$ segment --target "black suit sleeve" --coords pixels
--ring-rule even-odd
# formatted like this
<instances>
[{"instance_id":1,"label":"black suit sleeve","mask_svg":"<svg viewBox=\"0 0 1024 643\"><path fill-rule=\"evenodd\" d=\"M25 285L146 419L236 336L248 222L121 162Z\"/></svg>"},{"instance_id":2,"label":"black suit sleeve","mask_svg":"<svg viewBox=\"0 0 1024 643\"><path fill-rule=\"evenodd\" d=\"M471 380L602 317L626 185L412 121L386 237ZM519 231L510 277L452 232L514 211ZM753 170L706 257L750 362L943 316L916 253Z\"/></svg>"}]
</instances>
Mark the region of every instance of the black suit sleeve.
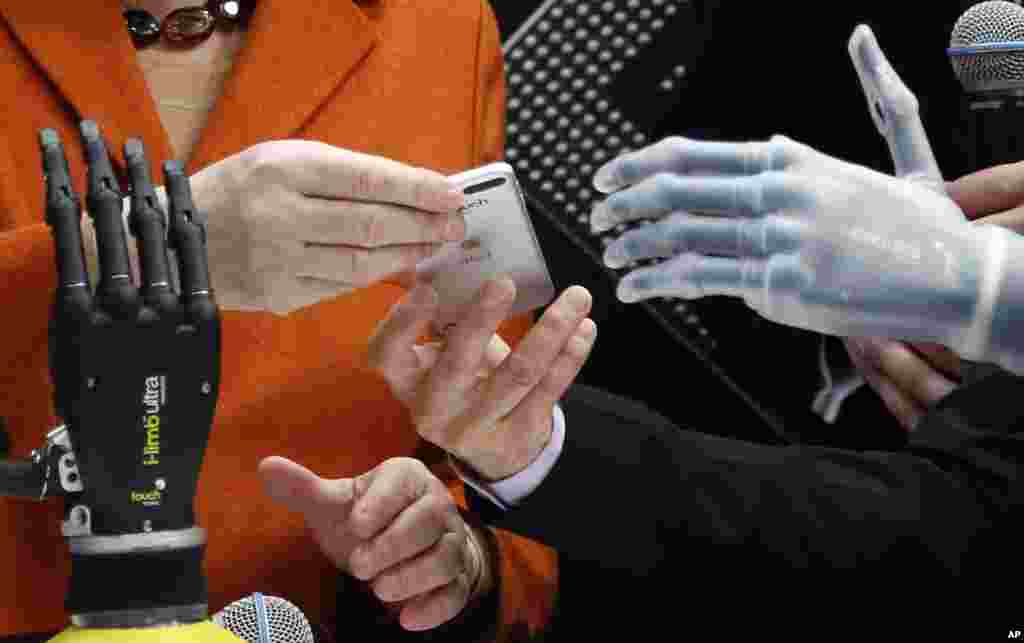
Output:
<instances>
[{"instance_id":1,"label":"black suit sleeve","mask_svg":"<svg viewBox=\"0 0 1024 643\"><path fill-rule=\"evenodd\" d=\"M591 563L602 570L644 576L656 570L714 568L717 576L734 572L747 575L846 570L887 579L903 573L940 578L982 573L1006 562L1003 553L1016 550L1014 514L1021 504L1020 473L1024 458L1024 437L1020 432L1024 404L1016 404L1024 379L997 374L955 392L928 416L905 448L893 452L860 452L809 446L774 447L727 439L679 429L638 404L580 387L563 400L568 425L563 455L543 484L520 506L507 512L496 511L488 501L470 493L470 504L492 524L548 544L573 561Z\"/></svg>"}]
</instances>

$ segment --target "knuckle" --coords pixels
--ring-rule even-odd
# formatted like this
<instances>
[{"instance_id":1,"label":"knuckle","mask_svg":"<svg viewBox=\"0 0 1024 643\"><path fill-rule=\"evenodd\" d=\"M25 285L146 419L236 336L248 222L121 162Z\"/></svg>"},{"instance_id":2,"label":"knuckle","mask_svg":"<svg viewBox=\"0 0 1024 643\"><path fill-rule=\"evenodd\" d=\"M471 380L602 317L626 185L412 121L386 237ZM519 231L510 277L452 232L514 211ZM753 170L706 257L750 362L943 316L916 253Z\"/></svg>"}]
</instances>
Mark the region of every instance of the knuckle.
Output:
<instances>
[{"instance_id":1,"label":"knuckle","mask_svg":"<svg viewBox=\"0 0 1024 643\"><path fill-rule=\"evenodd\" d=\"M350 518L350 529L355 536L364 541L373 537L377 530L377 510L373 505L369 506L365 503L361 503L353 512ZM367 568L372 565L373 559L379 552L387 550L387 537L383 537L357 559L362 562L363 567ZM356 563L357 558L353 558L351 562Z\"/></svg>"},{"instance_id":2,"label":"knuckle","mask_svg":"<svg viewBox=\"0 0 1024 643\"><path fill-rule=\"evenodd\" d=\"M348 270L347 281L351 284L357 287L365 287L371 284L375 279L373 264L373 251L365 248L347 248L343 250L348 259Z\"/></svg>"},{"instance_id":3,"label":"knuckle","mask_svg":"<svg viewBox=\"0 0 1024 643\"><path fill-rule=\"evenodd\" d=\"M454 519L459 517L456 504L448 491L443 485L439 484L430 497L431 507L433 513L443 520L445 526L448 526Z\"/></svg>"},{"instance_id":4,"label":"knuckle","mask_svg":"<svg viewBox=\"0 0 1024 643\"><path fill-rule=\"evenodd\" d=\"M356 243L367 248L375 248L379 247L385 243L385 232L382 214L379 210L379 208L370 207L366 213L359 218L357 237Z\"/></svg>"},{"instance_id":5,"label":"knuckle","mask_svg":"<svg viewBox=\"0 0 1024 643\"><path fill-rule=\"evenodd\" d=\"M547 334L555 335L559 335L569 331L574 318L572 314L561 306L557 306L548 310L542 317L539 323L541 331Z\"/></svg>"},{"instance_id":6,"label":"knuckle","mask_svg":"<svg viewBox=\"0 0 1024 643\"><path fill-rule=\"evenodd\" d=\"M448 518L449 510L446 502L437 494L424 496L421 501L424 507L424 511L421 515L422 517L423 527L430 527L436 530L439 539L448 523Z\"/></svg>"},{"instance_id":7,"label":"knuckle","mask_svg":"<svg viewBox=\"0 0 1024 643\"><path fill-rule=\"evenodd\" d=\"M273 142L266 142L254 145L243 151L239 158L246 177L254 183L263 183L269 180L275 182L282 176L284 169L282 150L281 146Z\"/></svg>"},{"instance_id":8,"label":"knuckle","mask_svg":"<svg viewBox=\"0 0 1024 643\"><path fill-rule=\"evenodd\" d=\"M355 501L349 516L349 525L352 531L364 539L373 534L370 527L375 520L378 510L378 502L375 498L366 496L369 490L369 483L360 489L357 481L353 493Z\"/></svg>"},{"instance_id":9,"label":"knuckle","mask_svg":"<svg viewBox=\"0 0 1024 643\"><path fill-rule=\"evenodd\" d=\"M373 171L367 168L363 168L355 171L352 177L352 190L356 195L363 196L374 194L377 183Z\"/></svg>"},{"instance_id":10,"label":"knuckle","mask_svg":"<svg viewBox=\"0 0 1024 643\"><path fill-rule=\"evenodd\" d=\"M396 602L413 595L413 583L411 578L408 574L400 572L382 574L372 582L373 591L378 598L385 602Z\"/></svg>"},{"instance_id":11,"label":"knuckle","mask_svg":"<svg viewBox=\"0 0 1024 643\"><path fill-rule=\"evenodd\" d=\"M357 549L348 554L348 569L353 576L362 580L369 580L372 576L372 559L370 553L364 553L361 549Z\"/></svg>"},{"instance_id":12,"label":"knuckle","mask_svg":"<svg viewBox=\"0 0 1024 643\"><path fill-rule=\"evenodd\" d=\"M532 387L540 377L540 369L536 364L516 353L512 353L506 359L504 365L509 378L514 386L527 387Z\"/></svg>"},{"instance_id":13,"label":"knuckle","mask_svg":"<svg viewBox=\"0 0 1024 643\"><path fill-rule=\"evenodd\" d=\"M476 365L469 355L461 351L449 351L443 354L434 367L439 371L440 377L444 379L457 379L463 376L467 376L474 372Z\"/></svg>"},{"instance_id":14,"label":"knuckle","mask_svg":"<svg viewBox=\"0 0 1024 643\"><path fill-rule=\"evenodd\" d=\"M428 188L428 182L426 177L420 176L411 181L410 192L411 201L413 204L422 205L428 202L431 191Z\"/></svg>"},{"instance_id":15,"label":"knuckle","mask_svg":"<svg viewBox=\"0 0 1024 643\"><path fill-rule=\"evenodd\" d=\"M434 481L434 476L426 465L420 460L412 458L403 458L404 465L408 470L410 475L421 481L428 483Z\"/></svg>"},{"instance_id":16,"label":"knuckle","mask_svg":"<svg viewBox=\"0 0 1024 643\"><path fill-rule=\"evenodd\" d=\"M356 172L353 177L353 191L358 195L365 197L370 197L382 195L389 192L393 186L393 181L384 173L378 171L374 168L365 168Z\"/></svg>"},{"instance_id":17,"label":"knuckle","mask_svg":"<svg viewBox=\"0 0 1024 643\"><path fill-rule=\"evenodd\" d=\"M267 195L268 189L265 187L261 189L243 190L239 197L239 204L243 220L248 220L248 226L242 226L249 233L257 233L262 229L264 224L274 219L276 209L271 204L271 200Z\"/></svg>"},{"instance_id":18,"label":"knuckle","mask_svg":"<svg viewBox=\"0 0 1024 643\"><path fill-rule=\"evenodd\" d=\"M418 461L412 458L401 456L397 457L392 457L385 460L381 465L381 469L389 469L406 470L410 468L413 463L417 463Z\"/></svg>"},{"instance_id":19,"label":"knuckle","mask_svg":"<svg viewBox=\"0 0 1024 643\"><path fill-rule=\"evenodd\" d=\"M400 479L398 484L401 497L405 498L411 502L416 500L423 496L426 487L424 478L420 475L412 474L410 470L406 470Z\"/></svg>"},{"instance_id":20,"label":"knuckle","mask_svg":"<svg viewBox=\"0 0 1024 643\"><path fill-rule=\"evenodd\" d=\"M558 376L565 376L574 371L584 362L589 354L590 348L589 342L580 337L572 337L565 347L564 354L566 359L565 372L562 372L556 369L553 369L553 375Z\"/></svg>"}]
</instances>

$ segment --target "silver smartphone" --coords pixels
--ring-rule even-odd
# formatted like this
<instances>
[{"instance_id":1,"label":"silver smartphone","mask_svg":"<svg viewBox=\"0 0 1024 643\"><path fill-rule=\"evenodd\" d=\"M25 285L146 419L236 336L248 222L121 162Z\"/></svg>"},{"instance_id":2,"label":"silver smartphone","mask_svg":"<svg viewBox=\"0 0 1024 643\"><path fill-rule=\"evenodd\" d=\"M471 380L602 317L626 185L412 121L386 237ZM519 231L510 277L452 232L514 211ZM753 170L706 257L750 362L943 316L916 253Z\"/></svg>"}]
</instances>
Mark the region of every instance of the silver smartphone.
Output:
<instances>
[{"instance_id":1,"label":"silver smartphone","mask_svg":"<svg viewBox=\"0 0 1024 643\"><path fill-rule=\"evenodd\" d=\"M437 254L420 264L417 270L420 279L430 282L437 292L440 306L434 330L442 334L457 322L464 310L487 281L503 277L510 277L516 285L517 293L510 315L516 315L545 306L554 299L555 289L527 211L524 198L512 167L505 163L495 163L450 177L451 181L465 193L465 204L460 213L464 218L466 226L465 240L460 243L449 243Z\"/></svg>"}]
</instances>

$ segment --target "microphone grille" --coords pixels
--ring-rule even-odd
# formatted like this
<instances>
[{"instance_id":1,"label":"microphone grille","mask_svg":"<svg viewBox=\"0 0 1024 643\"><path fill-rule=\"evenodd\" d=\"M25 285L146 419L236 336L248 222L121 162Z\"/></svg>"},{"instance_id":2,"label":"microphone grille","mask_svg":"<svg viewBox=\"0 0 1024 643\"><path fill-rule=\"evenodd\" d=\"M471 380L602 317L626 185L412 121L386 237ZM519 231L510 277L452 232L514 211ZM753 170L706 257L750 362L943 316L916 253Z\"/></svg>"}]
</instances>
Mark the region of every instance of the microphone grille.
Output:
<instances>
[{"instance_id":1,"label":"microphone grille","mask_svg":"<svg viewBox=\"0 0 1024 643\"><path fill-rule=\"evenodd\" d=\"M950 44L951 49L998 43L1020 42L1024 47L1024 8L1012 2L999 0L978 3L970 8L958 19L953 29ZM975 53L951 55L951 61L956 75L967 91L976 92L1008 90L1024 87L1024 51L988 51Z\"/></svg>"},{"instance_id":2,"label":"microphone grille","mask_svg":"<svg viewBox=\"0 0 1024 643\"><path fill-rule=\"evenodd\" d=\"M290 602L282 598L262 595L257 593L234 602L224 608L212 617L213 622L249 643L315 643L310 624L300 609Z\"/></svg>"}]
</instances>

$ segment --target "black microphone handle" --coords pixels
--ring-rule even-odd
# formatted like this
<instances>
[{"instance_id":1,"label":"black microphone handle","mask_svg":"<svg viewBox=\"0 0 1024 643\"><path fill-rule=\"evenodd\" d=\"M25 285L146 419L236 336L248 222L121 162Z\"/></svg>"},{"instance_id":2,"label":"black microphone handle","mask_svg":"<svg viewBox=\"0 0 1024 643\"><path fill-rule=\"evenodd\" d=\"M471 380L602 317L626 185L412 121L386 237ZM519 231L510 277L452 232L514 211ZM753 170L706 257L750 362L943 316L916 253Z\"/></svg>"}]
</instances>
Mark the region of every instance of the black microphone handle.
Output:
<instances>
[{"instance_id":1,"label":"black microphone handle","mask_svg":"<svg viewBox=\"0 0 1024 643\"><path fill-rule=\"evenodd\" d=\"M962 109L963 121L968 128L963 137L966 142L967 164L968 173L990 167L1024 160L1024 127L1024 99L1015 96L997 95L995 96L965 96L962 100Z\"/></svg>"}]
</instances>

